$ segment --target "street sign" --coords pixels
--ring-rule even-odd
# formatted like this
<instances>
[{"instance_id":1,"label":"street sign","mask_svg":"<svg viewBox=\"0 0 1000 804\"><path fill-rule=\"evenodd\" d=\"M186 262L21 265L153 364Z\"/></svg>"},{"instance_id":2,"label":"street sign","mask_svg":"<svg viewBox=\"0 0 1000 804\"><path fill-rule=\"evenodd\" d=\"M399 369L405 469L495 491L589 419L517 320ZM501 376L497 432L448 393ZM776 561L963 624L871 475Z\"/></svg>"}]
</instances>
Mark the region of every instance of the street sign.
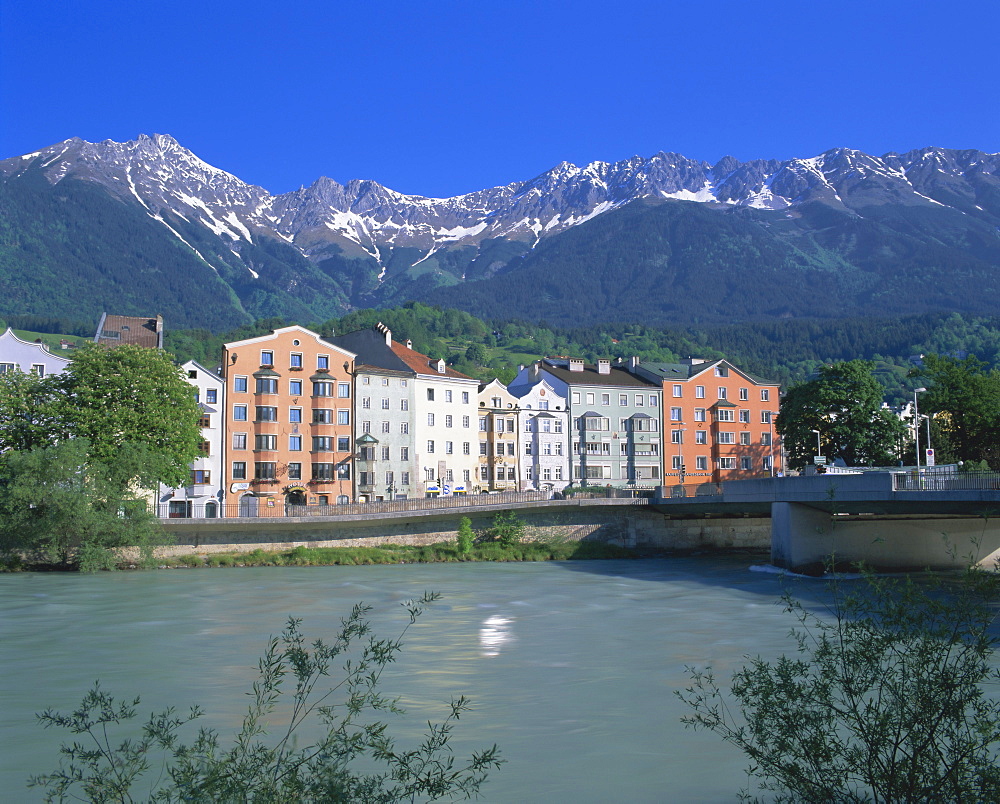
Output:
<instances>
[{"instance_id":1,"label":"street sign","mask_svg":"<svg viewBox=\"0 0 1000 804\"><path fill-rule=\"evenodd\" d=\"M925 466L930 467L935 466L935 453L934 449L929 448L925 450Z\"/></svg>"},{"instance_id":2,"label":"street sign","mask_svg":"<svg viewBox=\"0 0 1000 804\"><path fill-rule=\"evenodd\" d=\"M815 455L814 458L814 465L823 465L827 463L827 459L826 456L820 455Z\"/></svg>"}]
</instances>

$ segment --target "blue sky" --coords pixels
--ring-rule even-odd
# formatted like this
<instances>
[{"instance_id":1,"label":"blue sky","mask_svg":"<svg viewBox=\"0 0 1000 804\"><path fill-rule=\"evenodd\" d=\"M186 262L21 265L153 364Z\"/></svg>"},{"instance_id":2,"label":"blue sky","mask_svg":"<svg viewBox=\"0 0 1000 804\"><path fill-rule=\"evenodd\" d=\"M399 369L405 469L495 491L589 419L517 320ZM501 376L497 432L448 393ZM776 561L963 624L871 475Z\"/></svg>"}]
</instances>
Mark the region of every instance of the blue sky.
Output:
<instances>
[{"instance_id":1,"label":"blue sky","mask_svg":"<svg viewBox=\"0 0 1000 804\"><path fill-rule=\"evenodd\" d=\"M619 0L615 2L384 0L268 3L176 0L168 3L64 0L60 3L0 0L0 158L19 155L76 135L90 141L132 139L140 133L170 133L204 160L275 193L286 192L325 175L337 180L373 179L401 192L443 197L532 177L565 160L578 164L672 151L712 163L728 153L740 159L808 157L841 145L879 154L929 145L1000 152L999 5L995 0L951 3L901 2L711 2Z\"/></svg>"}]
</instances>

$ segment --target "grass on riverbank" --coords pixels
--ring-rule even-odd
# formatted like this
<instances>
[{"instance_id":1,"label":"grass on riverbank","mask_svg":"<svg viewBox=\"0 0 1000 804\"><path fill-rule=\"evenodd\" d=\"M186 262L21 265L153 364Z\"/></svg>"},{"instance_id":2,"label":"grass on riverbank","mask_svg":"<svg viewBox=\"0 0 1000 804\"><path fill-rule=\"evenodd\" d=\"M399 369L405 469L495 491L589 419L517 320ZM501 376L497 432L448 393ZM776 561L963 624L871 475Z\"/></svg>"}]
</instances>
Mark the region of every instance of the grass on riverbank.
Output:
<instances>
[{"instance_id":1,"label":"grass on riverbank","mask_svg":"<svg viewBox=\"0 0 1000 804\"><path fill-rule=\"evenodd\" d=\"M388 544L375 547L321 547L312 548L301 546L281 551L267 551L258 549L243 553L215 553L204 555L188 555L159 560L157 564L162 567L206 567L370 565L376 564L433 563L471 561L524 561L579 560L636 558L638 553L629 549L603 543L585 542L528 542L507 547L494 543L476 545L466 554L460 554L456 542L440 543L424 546L412 546Z\"/></svg>"}]
</instances>

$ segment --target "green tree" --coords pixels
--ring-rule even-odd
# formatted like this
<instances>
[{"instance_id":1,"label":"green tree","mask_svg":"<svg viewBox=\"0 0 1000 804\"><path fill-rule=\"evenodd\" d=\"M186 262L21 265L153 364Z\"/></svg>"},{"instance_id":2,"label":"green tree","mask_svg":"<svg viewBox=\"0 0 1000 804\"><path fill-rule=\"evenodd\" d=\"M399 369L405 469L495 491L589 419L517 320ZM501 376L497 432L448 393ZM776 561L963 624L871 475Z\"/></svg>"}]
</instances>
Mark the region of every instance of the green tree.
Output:
<instances>
[{"instance_id":1,"label":"green tree","mask_svg":"<svg viewBox=\"0 0 1000 804\"><path fill-rule=\"evenodd\" d=\"M782 402L776 426L783 439L791 468L799 468L808 463L816 453L817 440L815 431L819 431L825 457L831 460L841 458L849 465L888 465L898 459L899 446L905 430L903 425L889 410L882 407L884 388L873 375L874 364L870 361L854 360L820 367L818 377L790 389Z\"/></svg>"},{"instance_id":2,"label":"green tree","mask_svg":"<svg viewBox=\"0 0 1000 804\"><path fill-rule=\"evenodd\" d=\"M111 465L118 459L118 454L124 443L145 447L150 465L145 476L171 486L182 486L189 477L188 464L198 456L201 437L199 422L201 414L194 398L194 390L185 380L182 370L172 363L169 355L161 351L128 345L109 349L90 344L76 352L63 374L57 376L59 395L56 414L73 436L90 440L90 460Z\"/></svg>"},{"instance_id":3,"label":"green tree","mask_svg":"<svg viewBox=\"0 0 1000 804\"><path fill-rule=\"evenodd\" d=\"M493 526L485 531L482 536L482 541L495 542L504 547L512 547L522 542L525 531L525 522L518 517L514 511L504 511L497 514L494 518Z\"/></svg>"},{"instance_id":4,"label":"green tree","mask_svg":"<svg viewBox=\"0 0 1000 804\"><path fill-rule=\"evenodd\" d=\"M475 537L470 517L462 517L459 523L459 527L457 533L457 550L459 554L465 556L471 551Z\"/></svg>"},{"instance_id":5,"label":"green tree","mask_svg":"<svg viewBox=\"0 0 1000 804\"><path fill-rule=\"evenodd\" d=\"M486 347L479 343L473 343L466 349L465 356L468 361L477 365L484 365L487 361L489 356Z\"/></svg>"},{"instance_id":6,"label":"green tree","mask_svg":"<svg viewBox=\"0 0 1000 804\"><path fill-rule=\"evenodd\" d=\"M469 707L464 697L452 701L443 722L429 725L423 741L416 749L399 750L384 720L370 718L403 713L394 700L378 691L383 669L397 658L407 629L437 595L427 593L421 600L404 603L410 619L397 639L376 639L366 618L371 607L356 605L332 642L304 640L299 621L291 618L280 637L272 638L259 664L259 677L252 687L249 710L230 746L224 745L215 729L202 729L191 744L180 743L180 730L203 714L196 706L184 717L172 708L151 716L138 736L119 740L113 731L134 719L141 699L118 701L95 685L72 714L47 711L38 716L42 725L67 729L75 739L61 748L62 759L56 771L31 778L28 785L46 787L46 802L78 798L100 802L126 802L139 794L151 801L250 802L378 802L450 799L476 797L489 772L504 763L495 745L458 762L449 743L454 724ZM301 748L295 739L304 728L320 734L315 742ZM336 663L342 663L343 674L339 681L328 681ZM156 759L164 764L146 779ZM268 729L275 728L275 738L268 739Z\"/></svg>"},{"instance_id":7,"label":"green tree","mask_svg":"<svg viewBox=\"0 0 1000 804\"><path fill-rule=\"evenodd\" d=\"M49 445L69 435L68 424L60 414L60 392L57 376L41 377L33 372L13 371L0 375L0 450L26 450Z\"/></svg>"},{"instance_id":8,"label":"green tree","mask_svg":"<svg viewBox=\"0 0 1000 804\"><path fill-rule=\"evenodd\" d=\"M986 364L971 355L961 360L930 354L923 357L923 366L913 374L927 383L928 391L920 397L919 408L922 413L934 415L935 428L938 432L934 445L940 455L939 462L970 462L987 461L993 469L1000 469L1000 373L995 369L989 370Z\"/></svg>"},{"instance_id":9,"label":"green tree","mask_svg":"<svg viewBox=\"0 0 1000 804\"><path fill-rule=\"evenodd\" d=\"M49 446L18 451L10 450L0 455L0 555L26 557L30 561L75 565L82 571L110 569L120 560L119 548L134 547L142 558L149 558L152 546L162 541L162 529L142 497L129 491L134 480L153 482L148 473L152 463L147 448L141 445L122 444L114 463L107 464L90 460L88 439L77 438Z\"/></svg>"},{"instance_id":10,"label":"green tree","mask_svg":"<svg viewBox=\"0 0 1000 804\"><path fill-rule=\"evenodd\" d=\"M975 802L1000 800L1000 769L995 762L1000 735L1000 702L984 694L984 685L1000 681L993 659L997 638L993 630L999 579L992 573L970 569L960 582L929 588L911 578L901 580L870 577L854 591L835 586L833 618L813 613L786 596L786 609L797 617L800 627L793 631L798 657L770 661L757 657L735 675L730 689L734 710L709 670L689 670L694 683L678 696L694 710L682 720L691 727L709 729L744 752L752 762L748 772L761 789L773 793L765 800L784 802Z\"/></svg>"}]
</instances>

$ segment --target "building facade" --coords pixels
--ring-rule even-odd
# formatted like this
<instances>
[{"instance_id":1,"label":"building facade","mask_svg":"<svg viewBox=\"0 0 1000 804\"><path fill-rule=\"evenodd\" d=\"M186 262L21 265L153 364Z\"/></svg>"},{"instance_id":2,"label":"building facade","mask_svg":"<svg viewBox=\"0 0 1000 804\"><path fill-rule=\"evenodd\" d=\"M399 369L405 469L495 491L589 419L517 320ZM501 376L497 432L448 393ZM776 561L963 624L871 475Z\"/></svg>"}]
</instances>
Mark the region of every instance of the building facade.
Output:
<instances>
[{"instance_id":1,"label":"building facade","mask_svg":"<svg viewBox=\"0 0 1000 804\"><path fill-rule=\"evenodd\" d=\"M478 465L474 484L480 491L518 491L525 487L521 473L520 416L520 401L499 380L495 380L480 386L478 394Z\"/></svg>"},{"instance_id":2,"label":"building facade","mask_svg":"<svg viewBox=\"0 0 1000 804\"><path fill-rule=\"evenodd\" d=\"M283 515L286 505L312 504L327 505L350 503L354 497L353 474L354 438L353 381L355 354L325 340L304 327L292 326L275 330L271 334L224 344L222 374L225 383L227 432L225 449L226 499L240 502L241 515Z\"/></svg>"},{"instance_id":3,"label":"building facade","mask_svg":"<svg viewBox=\"0 0 1000 804\"><path fill-rule=\"evenodd\" d=\"M0 337L0 373L8 373L19 370L26 373L34 373L41 377L61 373L69 363L71 359L52 354L43 343L25 341L14 334L13 329L9 328Z\"/></svg>"},{"instance_id":4,"label":"building facade","mask_svg":"<svg viewBox=\"0 0 1000 804\"><path fill-rule=\"evenodd\" d=\"M543 377L557 395L568 399L571 434L571 465L573 482L583 485L604 485L628 487L656 487L662 483L662 444L661 421L662 385L635 374L637 362L634 358L628 366L616 365L605 359L594 365L586 365L583 360L575 358L545 358L538 366L537 376L532 368L524 367L511 384L512 393L520 397L522 387L534 384L538 376Z\"/></svg>"},{"instance_id":5,"label":"building facade","mask_svg":"<svg viewBox=\"0 0 1000 804\"><path fill-rule=\"evenodd\" d=\"M717 483L725 481L783 474L781 451L775 424L780 398L780 385L753 376L725 360L710 361L691 358L675 364L641 363L635 371L644 378L662 383L664 401L662 426L669 455L666 460L668 485L683 485L687 483Z\"/></svg>"},{"instance_id":6,"label":"building facade","mask_svg":"<svg viewBox=\"0 0 1000 804\"><path fill-rule=\"evenodd\" d=\"M190 465L190 481L187 486L178 488L161 487L159 500L160 514L175 517L213 518L222 515L220 504L225 497L224 488L223 437L225 425L225 382L220 376L192 360L182 365L187 380L193 387L201 414L201 455Z\"/></svg>"},{"instance_id":7,"label":"building facade","mask_svg":"<svg viewBox=\"0 0 1000 804\"><path fill-rule=\"evenodd\" d=\"M566 398L558 395L555 390L540 374L537 364L531 368L537 373L533 384L523 384L519 386L521 457L522 489L560 491L570 484L572 474L570 464L570 421Z\"/></svg>"}]
</instances>

